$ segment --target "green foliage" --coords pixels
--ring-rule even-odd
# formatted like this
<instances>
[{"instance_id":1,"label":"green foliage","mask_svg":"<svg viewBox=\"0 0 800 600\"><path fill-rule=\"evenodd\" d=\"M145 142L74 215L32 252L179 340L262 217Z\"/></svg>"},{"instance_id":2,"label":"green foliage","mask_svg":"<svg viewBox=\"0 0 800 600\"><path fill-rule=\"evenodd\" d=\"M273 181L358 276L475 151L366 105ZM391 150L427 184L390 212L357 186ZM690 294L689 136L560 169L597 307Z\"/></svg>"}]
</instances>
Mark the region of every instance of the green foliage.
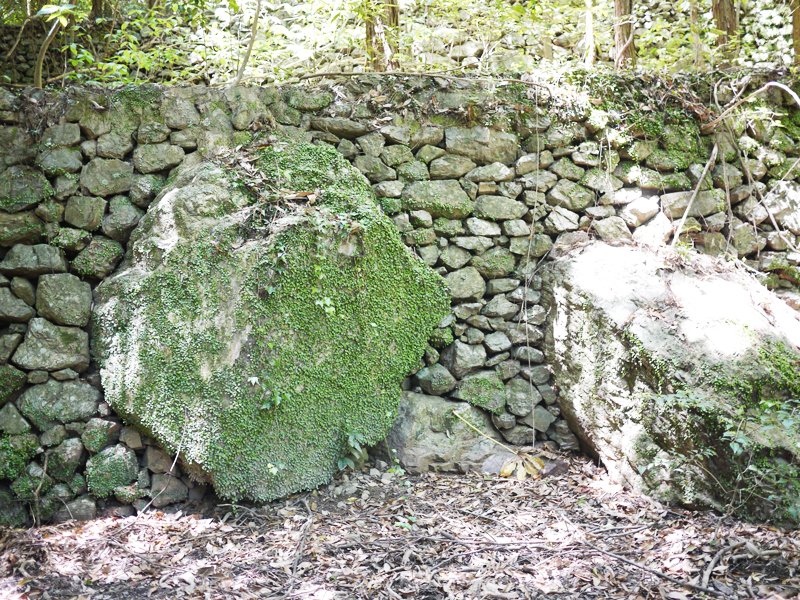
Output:
<instances>
[{"instance_id":1,"label":"green foliage","mask_svg":"<svg viewBox=\"0 0 800 600\"><path fill-rule=\"evenodd\" d=\"M137 478L137 466L134 458L119 450L121 446L111 446L101 453L92 457L87 464L85 476L88 489L92 495L101 498L107 497L115 493L115 489L129 484Z\"/></svg>"},{"instance_id":2,"label":"green foliage","mask_svg":"<svg viewBox=\"0 0 800 600\"><path fill-rule=\"evenodd\" d=\"M403 469L399 460L397 457L397 450L392 447L390 459L393 465L389 468L389 472L398 477L401 477L406 474L405 470Z\"/></svg>"},{"instance_id":3,"label":"green foliage","mask_svg":"<svg viewBox=\"0 0 800 600\"><path fill-rule=\"evenodd\" d=\"M374 444L385 436L395 416L402 378L415 367L426 346L429 333L448 312L449 300L442 279L407 251L391 221L376 207L370 186L334 149L321 146L281 144L262 149L256 162L270 186L262 190L266 200L249 224L250 241L241 246L241 229L223 224L162 257L170 271L157 271L133 287L121 277L101 285L102 295L130 298L128 307L112 306L96 315L95 353L102 366L107 401L174 452L180 445L187 464L195 463L212 475L217 492L224 498L268 500L327 481L353 445ZM263 240L263 227L271 222L273 205L281 201L281 189L319 192L315 204L290 209L292 225ZM133 378L122 364L108 365L105 346L116 344L115 356L129 355L141 369ZM234 341L240 349L238 357L220 361ZM221 312L232 288L233 311ZM208 316L227 314L233 321L218 323ZM139 326L146 321L146 336Z\"/></svg>"},{"instance_id":4,"label":"green foliage","mask_svg":"<svg viewBox=\"0 0 800 600\"><path fill-rule=\"evenodd\" d=\"M719 399L711 400L700 392L680 391L674 394L654 396L654 415L662 416L672 412L672 420L681 420L681 426L675 423L672 430L683 436L683 440L671 440L688 464L699 465L715 483L721 495L727 499L726 510L745 518L770 519L776 522L800 522L800 440L797 435L800 418L800 401L793 399L764 398L755 404L738 402L733 398L720 410ZM657 473L658 464L652 463L640 469L643 475L652 469L652 473Z\"/></svg>"},{"instance_id":5,"label":"green foliage","mask_svg":"<svg viewBox=\"0 0 800 600\"><path fill-rule=\"evenodd\" d=\"M499 378L493 377L474 377L462 380L459 384L459 390L463 399L473 405L498 414L503 413L505 387Z\"/></svg>"},{"instance_id":6,"label":"green foliage","mask_svg":"<svg viewBox=\"0 0 800 600\"><path fill-rule=\"evenodd\" d=\"M622 337L627 347L628 351L626 359L623 363L623 371L622 375L628 384L630 390L634 390L637 378L643 378L650 388L665 391L669 389L672 383L672 375L675 369L673 365L649 352L641 341L627 326L622 332Z\"/></svg>"},{"instance_id":7,"label":"green foliage","mask_svg":"<svg viewBox=\"0 0 800 600\"><path fill-rule=\"evenodd\" d=\"M38 440L35 435L28 435L8 436L0 433L0 479L14 479L22 473L28 461L33 457L38 446Z\"/></svg>"},{"instance_id":8,"label":"green foliage","mask_svg":"<svg viewBox=\"0 0 800 600\"><path fill-rule=\"evenodd\" d=\"M366 443L366 438L363 434L356 432L347 432L346 442L345 455L338 459L338 466L340 470L347 468L355 469L355 463L353 459L350 455L357 456L357 453L361 453L362 449L362 444Z\"/></svg>"}]
</instances>

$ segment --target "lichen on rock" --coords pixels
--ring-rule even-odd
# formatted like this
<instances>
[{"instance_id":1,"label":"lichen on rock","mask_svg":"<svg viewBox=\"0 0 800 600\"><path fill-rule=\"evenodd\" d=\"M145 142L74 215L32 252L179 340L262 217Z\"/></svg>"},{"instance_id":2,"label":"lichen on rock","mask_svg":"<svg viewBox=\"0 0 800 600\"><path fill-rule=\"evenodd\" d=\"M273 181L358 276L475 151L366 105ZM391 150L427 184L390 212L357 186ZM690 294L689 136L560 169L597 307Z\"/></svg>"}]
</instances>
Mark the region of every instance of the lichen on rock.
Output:
<instances>
[{"instance_id":1,"label":"lichen on rock","mask_svg":"<svg viewBox=\"0 0 800 600\"><path fill-rule=\"evenodd\" d=\"M396 228L378 207L366 180L332 149L320 146L275 144L253 153L264 183L257 194L270 200L251 199L241 175L208 162L182 170L157 198L132 235L123 268L96 288L92 350L100 366L107 401L124 417L180 456L193 476L212 481L222 498L267 500L326 482L336 472L338 459L348 453L348 435L360 432L368 445L384 438L397 411L401 381L419 362L431 332L448 311L449 299L442 279L404 247ZM315 196L290 205L280 200L280 189L311 193Z\"/></svg>"}]
</instances>

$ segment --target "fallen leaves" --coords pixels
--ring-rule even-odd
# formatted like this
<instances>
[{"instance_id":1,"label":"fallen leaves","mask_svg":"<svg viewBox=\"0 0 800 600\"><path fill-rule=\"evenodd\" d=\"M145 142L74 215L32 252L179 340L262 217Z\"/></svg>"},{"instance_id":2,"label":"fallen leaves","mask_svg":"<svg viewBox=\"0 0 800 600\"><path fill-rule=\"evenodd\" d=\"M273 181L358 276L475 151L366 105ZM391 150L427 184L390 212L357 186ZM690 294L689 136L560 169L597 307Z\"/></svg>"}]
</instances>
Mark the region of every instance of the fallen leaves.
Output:
<instances>
[{"instance_id":1,"label":"fallen leaves","mask_svg":"<svg viewBox=\"0 0 800 600\"><path fill-rule=\"evenodd\" d=\"M516 456L505 463L500 471L500 475L504 477L514 477L520 481L524 481L528 477L533 479L537 479L544 468L544 462L538 457L525 452L519 452Z\"/></svg>"},{"instance_id":2,"label":"fallen leaves","mask_svg":"<svg viewBox=\"0 0 800 600\"><path fill-rule=\"evenodd\" d=\"M95 600L301 598L309 600L390 599L415 600L491 598L607 598L679 600L718 596L783 600L800 592L800 535L715 515L672 509L625 490L584 458L561 457L567 466L559 476L531 478L530 468L541 470L532 451L517 458L509 479L477 474L389 477L386 471L343 473L327 488L263 506L216 504L194 514L154 512L127 518L103 518L84 524L65 524L26 531L0 530L0 597L11 600ZM686 586L702 586L707 580L708 594ZM518 480L520 466L525 470L524 481Z\"/></svg>"}]
</instances>

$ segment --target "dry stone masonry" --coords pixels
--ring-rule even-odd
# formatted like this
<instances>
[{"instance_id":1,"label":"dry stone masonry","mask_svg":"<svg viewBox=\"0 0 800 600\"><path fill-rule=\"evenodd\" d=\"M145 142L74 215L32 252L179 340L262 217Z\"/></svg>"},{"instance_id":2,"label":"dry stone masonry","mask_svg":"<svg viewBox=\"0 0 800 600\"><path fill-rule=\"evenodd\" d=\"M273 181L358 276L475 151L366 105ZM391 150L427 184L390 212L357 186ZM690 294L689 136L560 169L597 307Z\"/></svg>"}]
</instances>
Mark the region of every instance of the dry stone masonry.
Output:
<instances>
[{"instance_id":1,"label":"dry stone masonry","mask_svg":"<svg viewBox=\"0 0 800 600\"><path fill-rule=\"evenodd\" d=\"M266 145L282 139L333 146L363 174L408 247L445 280L452 298L451 312L433 331L420 363L404 382L398 418L387 443L410 470L498 469L499 448L452 421L453 408L492 438L517 446L545 445L560 450L579 451L579 441L562 414L557 386L543 352L549 307L542 299L541 265L552 257L595 237L613 245L660 246L679 234L681 243L709 255L733 257L765 275L767 284L793 308L800 311L800 166L800 116L788 97L771 96L788 116L784 127L772 127L770 121L739 120L734 128L736 147L718 132L703 136L694 122L669 123L655 136L619 126L608 113L579 102L568 111L547 104L499 102L477 85L452 86L416 78L395 91L427 109L415 114L374 101L378 80L366 77L319 90L238 87L231 89L137 87L106 93L76 89L55 96L29 90L17 96L0 90L0 341L0 364L5 384L0 395L0 522L23 525L35 495L42 519L92 518L99 511L129 514L159 493L152 506L201 498L207 489L177 468L169 477L170 457L150 438L124 423L107 403L89 339L93 289L117 269L131 264L130 235L175 172L214 157L218 150L250 143L256 135ZM723 158L701 183L699 179L714 142ZM476 101L485 108L482 124L470 123L463 117ZM676 230L698 182L701 188L680 234Z\"/></svg>"}]
</instances>

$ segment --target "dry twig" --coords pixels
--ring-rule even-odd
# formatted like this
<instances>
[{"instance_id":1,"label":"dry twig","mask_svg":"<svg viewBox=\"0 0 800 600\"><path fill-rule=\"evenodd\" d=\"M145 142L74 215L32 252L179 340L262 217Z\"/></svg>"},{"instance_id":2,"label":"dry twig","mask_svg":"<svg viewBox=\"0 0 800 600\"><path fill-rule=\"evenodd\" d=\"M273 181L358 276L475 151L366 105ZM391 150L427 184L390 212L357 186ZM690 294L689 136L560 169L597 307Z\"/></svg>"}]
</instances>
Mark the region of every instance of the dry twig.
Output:
<instances>
[{"instance_id":1,"label":"dry twig","mask_svg":"<svg viewBox=\"0 0 800 600\"><path fill-rule=\"evenodd\" d=\"M724 547L717 552L704 572L702 580L702 586L705 587L708 585L711 573L725 553L745 545L744 540Z\"/></svg>"}]
</instances>

